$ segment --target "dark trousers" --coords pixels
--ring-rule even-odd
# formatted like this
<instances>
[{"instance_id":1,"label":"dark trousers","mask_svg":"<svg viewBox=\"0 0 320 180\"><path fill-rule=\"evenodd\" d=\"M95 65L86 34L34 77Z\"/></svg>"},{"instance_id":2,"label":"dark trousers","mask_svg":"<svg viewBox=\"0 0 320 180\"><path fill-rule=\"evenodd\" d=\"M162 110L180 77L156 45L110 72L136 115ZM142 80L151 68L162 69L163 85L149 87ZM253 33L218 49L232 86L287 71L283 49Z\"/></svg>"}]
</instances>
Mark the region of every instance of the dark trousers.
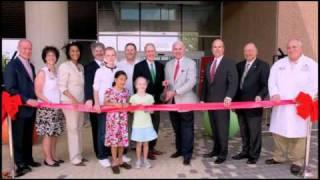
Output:
<instances>
[{"instance_id":1,"label":"dark trousers","mask_svg":"<svg viewBox=\"0 0 320 180\"><path fill-rule=\"evenodd\" d=\"M107 147L103 144L105 143L106 125L106 113L101 113L97 115L97 158L100 160L108 158L111 154L111 150L110 147Z\"/></svg>"},{"instance_id":2,"label":"dark trousers","mask_svg":"<svg viewBox=\"0 0 320 180\"><path fill-rule=\"evenodd\" d=\"M213 138L214 144L213 149L213 153L218 155L218 158L226 159L227 158L228 150L228 137L229 133L230 115L230 111L228 110L217 110L215 111L209 111L210 122L211 128L213 132Z\"/></svg>"},{"instance_id":3,"label":"dark trousers","mask_svg":"<svg viewBox=\"0 0 320 180\"><path fill-rule=\"evenodd\" d=\"M176 151L184 157L184 159L188 159L190 160L192 156L194 140L194 114L192 111L188 112L178 112L172 111L169 113L170 117L170 118L175 134Z\"/></svg>"},{"instance_id":4,"label":"dark trousers","mask_svg":"<svg viewBox=\"0 0 320 180\"><path fill-rule=\"evenodd\" d=\"M242 140L242 153L248 154L250 158L254 159L258 159L260 155L261 149L262 140L261 135L261 125L262 117L260 116L250 117L245 114L239 113L238 116L239 123L241 136Z\"/></svg>"},{"instance_id":5,"label":"dark trousers","mask_svg":"<svg viewBox=\"0 0 320 180\"><path fill-rule=\"evenodd\" d=\"M151 114L152 122L153 126L157 134L158 134L159 127L160 121L160 113L159 111L155 111ZM157 141L157 139L150 141L149 144L149 150L150 152L153 151L156 145Z\"/></svg>"},{"instance_id":6,"label":"dark trousers","mask_svg":"<svg viewBox=\"0 0 320 180\"><path fill-rule=\"evenodd\" d=\"M98 114L96 113L91 113L89 114L90 116L90 121L91 125L92 133L93 146L96 157L98 158L98 154L97 141L97 122Z\"/></svg>"},{"instance_id":7,"label":"dark trousers","mask_svg":"<svg viewBox=\"0 0 320 180\"><path fill-rule=\"evenodd\" d=\"M12 130L13 140L14 154L14 158L16 165L26 165L31 162L33 161L32 152L32 146L33 134L35 119L35 115L29 118L22 118L17 116L17 118L13 121L12 122Z\"/></svg>"}]
</instances>

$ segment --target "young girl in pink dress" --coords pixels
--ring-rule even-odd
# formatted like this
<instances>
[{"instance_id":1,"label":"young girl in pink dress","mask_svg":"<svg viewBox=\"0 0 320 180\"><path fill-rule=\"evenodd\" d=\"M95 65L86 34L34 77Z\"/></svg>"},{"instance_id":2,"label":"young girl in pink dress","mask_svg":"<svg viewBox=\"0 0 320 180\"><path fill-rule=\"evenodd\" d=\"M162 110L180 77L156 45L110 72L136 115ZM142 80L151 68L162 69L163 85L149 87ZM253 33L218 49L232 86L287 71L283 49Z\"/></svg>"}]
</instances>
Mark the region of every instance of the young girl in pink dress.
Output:
<instances>
[{"instance_id":1,"label":"young girl in pink dress","mask_svg":"<svg viewBox=\"0 0 320 180\"><path fill-rule=\"evenodd\" d=\"M131 165L127 164L128 163L122 161L123 152L125 147L127 147L129 143L128 138L128 121L127 112L108 112L106 116L106 127L105 146L111 146L112 160L112 170L114 174L120 174L120 167L127 169L131 169ZM113 87L106 90L105 97L104 105L109 105L117 107L124 107L128 106L129 92L125 87L126 79L127 81L127 74L123 71L118 71L115 75L115 80L113 84Z\"/></svg>"}]
</instances>

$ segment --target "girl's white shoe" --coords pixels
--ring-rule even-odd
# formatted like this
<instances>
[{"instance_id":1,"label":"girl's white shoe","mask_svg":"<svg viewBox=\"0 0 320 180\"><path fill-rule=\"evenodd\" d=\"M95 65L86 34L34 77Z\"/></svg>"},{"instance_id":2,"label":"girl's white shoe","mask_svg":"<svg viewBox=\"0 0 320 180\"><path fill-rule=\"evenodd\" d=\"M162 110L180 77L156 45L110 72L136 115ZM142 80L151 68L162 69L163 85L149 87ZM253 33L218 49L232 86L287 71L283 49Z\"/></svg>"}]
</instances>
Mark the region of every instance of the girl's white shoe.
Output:
<instances>
[{"instance_id":1,"label":"girl's white shoe","mask_svg":"<svg viewBox=\"0 0 320 180\"><path fill-rule=\"evenodd\" d=\"M131 158L127 157L129 156L123 155L122 159L123 161L128 163L129 162L131 161Z\"/></svg>"},{"instance_id":2,"label":"girl's white shoe","mask_svg":"<svg viewBox=\"0 0 320 180\"><path fill-rule=\"evenodd\" d=\"M148 160L144 160L144 167L149 168L153 167L152 166Z\"/></svg>"},{"instance_id":3,"label":"girl's white shoe","mask_svg":"<svg viewBox=\"0 0 320 180\"><path fill-rule=\"evenodd\" d=\"M135 164L135 168L138 169L142 168L141 167L141 163L142 164L141 160L137 160Z\"/></svg>"}]
</instances>

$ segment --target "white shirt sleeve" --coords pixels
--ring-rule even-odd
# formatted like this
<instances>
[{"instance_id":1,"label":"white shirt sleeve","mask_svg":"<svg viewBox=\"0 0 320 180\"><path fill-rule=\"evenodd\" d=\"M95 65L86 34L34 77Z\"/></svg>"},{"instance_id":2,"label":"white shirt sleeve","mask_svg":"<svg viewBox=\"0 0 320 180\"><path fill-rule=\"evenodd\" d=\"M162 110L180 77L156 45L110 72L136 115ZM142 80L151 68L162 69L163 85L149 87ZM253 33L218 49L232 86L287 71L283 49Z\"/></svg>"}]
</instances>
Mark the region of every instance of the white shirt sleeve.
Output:
<instances>
[{"instance_id":1,"label":"white shirt sleeve","mask_svg":"<svg viewBox=\"0 0 320 180\"><path fill-rule=\"evenodd\" d=\"M101 72L99 68L95 73L94 79L93 88L95 91L98 91L100 87L100 81L101 83L100 78L101 78L100 73Z\"/></svg>"}]
</instances>

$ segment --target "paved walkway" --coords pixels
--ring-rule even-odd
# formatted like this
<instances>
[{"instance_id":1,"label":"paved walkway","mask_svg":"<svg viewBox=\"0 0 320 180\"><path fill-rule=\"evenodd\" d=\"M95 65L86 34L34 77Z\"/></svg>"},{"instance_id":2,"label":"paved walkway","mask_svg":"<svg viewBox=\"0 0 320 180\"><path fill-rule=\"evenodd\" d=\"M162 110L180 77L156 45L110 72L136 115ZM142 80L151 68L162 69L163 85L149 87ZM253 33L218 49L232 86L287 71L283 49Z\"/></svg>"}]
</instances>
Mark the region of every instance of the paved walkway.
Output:
<instances>
[{"instance_id":1,"label":"paved walkway","mask_svg":"<svg viewBox=\"0 0 320 180\"><path fill-rule=\"evenodd\" d=\"M43 165L38 168L33 168L32 172L27 174L22 178L264 178L301 178L291 175L289 171L290 163L278 165L267 165L263 163L266 159L271 157L273 145L272 137L268 134L264 134L263 139L263 146L260 161L255 165L247 165L245 160L236 161L231 159L231 156L235 154L240 150L241 140L239 135L229 140L229 154L226 162L219 165L214 164L214 159L210 158L208 159L202 158L202 154L209 152L212 147L212 141L209 137L204 135L201 123L201 115L197 113L196 116L195 137L195 141L193 159L190 166L184 166L182 163L182 158L172 159L168 157L175 151L174 136L170 122L169 122L167 113L161 113L161 119L159 139L157 147L160 151L167 152L163 155L159 156L157 160L151 162L154 168L148 169L141 169L121 170L121 175L113 175L110 168L102 168L94 156L92 146L91 128L87 126L84 131L84 155L89 161L85 167L76 167L71 165L68 159L68 153L66 135L61 136L58 143L58 156L66 162L59 167L52 168ZM318 176L318 140L317 133L313 134L311 146L311 151L310 166L317 179ZM2 167L4 171L9 168L9 154L8 145L2 145ZM41 144L36 144L33 149L34 160L43 163L42 157ZM133 151L129 151L129 155L132 159L133 165L135 161L135 155Z\"/></svg>"}]
</instances>

